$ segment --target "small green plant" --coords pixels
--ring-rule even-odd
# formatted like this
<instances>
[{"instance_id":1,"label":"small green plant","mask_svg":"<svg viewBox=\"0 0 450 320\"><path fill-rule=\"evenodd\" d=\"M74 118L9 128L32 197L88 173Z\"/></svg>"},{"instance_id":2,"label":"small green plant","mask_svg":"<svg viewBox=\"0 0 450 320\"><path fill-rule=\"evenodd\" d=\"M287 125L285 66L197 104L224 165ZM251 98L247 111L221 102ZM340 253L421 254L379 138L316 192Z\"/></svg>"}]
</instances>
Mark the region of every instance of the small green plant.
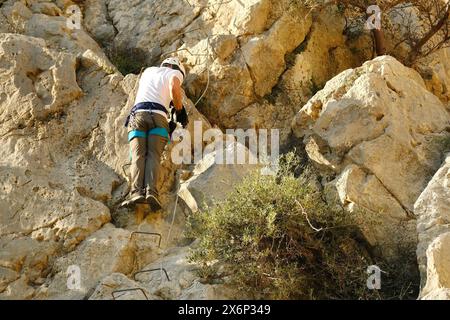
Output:
<instances>
[{"instance_id":1,"label":"small green plant","mask_svg":"<svg viewBox=\"0 0 450 320\"><path fill-rule=\"evenodd\" d=\"M315 186L312 170L306 168L298 178L292 173L300 167L297 158L291 153L284 157L277 176L263 176L256 172L248 177L229 195L228 199L215 205L212 209L191 216L189 236L199 239L198 244L191 254L189 259L202 265L211 278L211 269L218 260L218 265L225 265L232 285L242 292L243 296L261 299L359 299L382 298L385 293L366 289L367 267L377 263L384 271L385 265L382 261L375 261L370 251L370 247L350 215L335 205L331 206L326 203L319 188ZM399 298L400 292L405 292L402 285L386 279L387 296ZM395 274L391 273L390 277L395 280Z\"/></svg>"}]
</instances>

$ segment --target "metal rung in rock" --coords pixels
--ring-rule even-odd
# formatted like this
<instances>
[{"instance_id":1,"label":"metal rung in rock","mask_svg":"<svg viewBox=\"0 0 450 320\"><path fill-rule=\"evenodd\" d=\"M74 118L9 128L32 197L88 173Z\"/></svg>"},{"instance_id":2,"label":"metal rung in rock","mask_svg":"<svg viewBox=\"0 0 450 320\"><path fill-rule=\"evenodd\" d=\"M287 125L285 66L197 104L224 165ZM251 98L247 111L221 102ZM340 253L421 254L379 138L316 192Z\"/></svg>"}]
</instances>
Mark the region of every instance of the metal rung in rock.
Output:
<instances>
[{"instance_id":1,"label":"metal rung in rock","mask_svg":"<svg viewBox=\"0 0 450 320\"><path fill-rule=\"evenodd\" d=\"M155 269L143 270L135 273L133 277L135 281L139 281L136 278L137 275L139 274L152 272L156 271L160 271L162 270L164 272L167 279L167 281L171 281L166 270L167 269L162 268L159 268Z\"/></svg>"},{"instance_id":2,"label":"metal rung in rock","mask_svg":"<svg viewBox=\"0 0 450 320\"><path fill-rule=\"evenodd\" d=\"M157 236L159 239L158 244L158 248L161 248L161 244L162 236L160 233L149 232L137 231L136 231L131 233L130 238L131 239L133 235L138 234L146 235L151 236Z\"/></svg>"},{"instance_id":3,"label":"metal rung in rock","mask_svg":"<svg viewBox=\"0 0 450 320\"><path fill-rule=\"evenodd\" d=\"M117 296L114 295L117 293L127 292L136 291L141 291L147 300L149 300L147 295L143 289L141 288L130 288L132 289L128 289L118 290L114 291L111 293L113 300L116 300ZM122 294L121 296L123 296Z\"/></svg>"}]
</instances>

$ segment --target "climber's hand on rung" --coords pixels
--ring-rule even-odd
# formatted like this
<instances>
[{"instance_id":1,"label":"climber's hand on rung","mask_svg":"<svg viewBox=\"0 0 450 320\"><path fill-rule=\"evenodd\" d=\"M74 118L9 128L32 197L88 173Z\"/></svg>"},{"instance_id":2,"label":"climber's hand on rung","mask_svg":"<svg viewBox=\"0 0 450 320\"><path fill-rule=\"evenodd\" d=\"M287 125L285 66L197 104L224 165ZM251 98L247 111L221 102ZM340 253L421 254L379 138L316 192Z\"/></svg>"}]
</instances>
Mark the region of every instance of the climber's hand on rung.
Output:
<instances>
[{"instance_id":1,"label":"climber's hand on rung","mask_svg":"<svg viewBox=\"0 0 450 320\"><path fill-rule=\"evenodd\" d=\"M181 110L177 110L176 112L176 116L177 122L181 124L183 128L187 128L186 127L188 123L188 116L185 107L183 106Z\"/></svg>"}]
</instances>

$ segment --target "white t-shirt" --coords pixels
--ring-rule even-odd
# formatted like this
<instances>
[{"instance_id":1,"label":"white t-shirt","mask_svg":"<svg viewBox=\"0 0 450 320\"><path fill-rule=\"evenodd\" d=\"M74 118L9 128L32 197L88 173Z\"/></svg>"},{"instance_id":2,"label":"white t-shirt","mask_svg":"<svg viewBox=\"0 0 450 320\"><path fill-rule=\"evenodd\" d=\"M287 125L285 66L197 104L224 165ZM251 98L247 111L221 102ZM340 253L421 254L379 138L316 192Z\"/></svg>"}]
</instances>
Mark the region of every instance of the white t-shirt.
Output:
<instances>
[{"instance_id":1,"label":"white t-shirt","mask_svg":"<svg viewBox=\"0 0 450 320\"><path fill-rule=\"evenodd\" d=\"M152 102L157 103L165 107L168 113L169 113L171 99L170 88L170 79L175 76L183 83L183 74L178 70L171 69L166 67L150 67L145 70L142 75L139 84L139 86L135 102L135 105L144 102Z\"/></svg>"}]
</instances>

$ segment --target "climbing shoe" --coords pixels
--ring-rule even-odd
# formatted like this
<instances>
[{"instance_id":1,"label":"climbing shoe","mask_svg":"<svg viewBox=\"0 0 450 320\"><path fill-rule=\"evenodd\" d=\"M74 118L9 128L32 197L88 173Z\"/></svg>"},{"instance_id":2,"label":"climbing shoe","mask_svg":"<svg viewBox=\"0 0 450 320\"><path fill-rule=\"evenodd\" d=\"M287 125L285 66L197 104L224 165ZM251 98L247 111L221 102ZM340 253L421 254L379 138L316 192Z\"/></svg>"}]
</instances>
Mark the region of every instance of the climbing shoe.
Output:
<instances>
[{"instance_id":1,"label":"climbing shoe","mask_svg":"<svg viewBox=\"0 0 450 320\"><path fill-rule=\"evenodd\" d=\"M152 211L154 212L158 211L162 209L162 206L156 194L152 192L147 192L145 200L149 204Z\"/></svg>"},{"instance_id":2,"label":"climbing shoe","mask_svg":"<svg viewBox=\"0 0 450 320\"><path fill-rule=\"evenodd\" d=\"M133 195L132 195L129 200L131 202L136 204L139 203L143 203L145 202L145 198L144 195L137 193Z\"/></svg>"},{"instance_id":3,"label":"climbing shoe","mask_svg":"<svg viewBox=\"0 0 450 320\"><path fill-rule=\"evenodd\" d=\"M121 204L121 207L132 207L140 203L145 203L145 196L139 193L135 193L131 195L130 198L125 201Z\"/></svg>"}]
</instances>

